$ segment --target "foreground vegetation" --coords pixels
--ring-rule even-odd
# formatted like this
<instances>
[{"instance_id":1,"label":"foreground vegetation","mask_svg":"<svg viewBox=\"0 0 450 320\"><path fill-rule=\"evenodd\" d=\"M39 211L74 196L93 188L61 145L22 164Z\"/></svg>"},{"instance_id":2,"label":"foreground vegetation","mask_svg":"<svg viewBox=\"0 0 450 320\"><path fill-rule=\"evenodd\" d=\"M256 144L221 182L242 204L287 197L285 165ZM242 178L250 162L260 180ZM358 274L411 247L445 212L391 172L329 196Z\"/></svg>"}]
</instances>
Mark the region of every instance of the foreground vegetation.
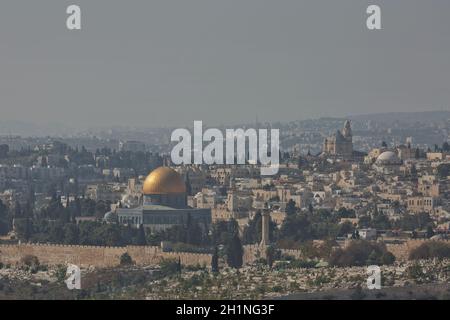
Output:
<instances>
[{"instance_id":1,"label":"foreground vegetation","mask_svg":"<svg viewBox=\"0 0 450 320\"><path fill-rule=\"evenodd\" d=\"M124 256L122 265L116 268L104 269L82 269L82 290L68 290L64 282L66 266L50 267L44 266L31 257L24 258L19 265L15 267L4 265L0 269L0 299L256 299L295 296L306 298L304 294L314 294L310 297L323 298L336 299L344 298L361 299L368 297L362 288L366 287L367 271L365 266L342 267L322 267L313 263L307 263L296 260L275 261L272 267L262 263L237 269L222 266L217 273L203 266L191 267L183 267L176 261L164 260L159 267L145 268L135 266ZM396 262L382 267L382 288L405 288L405 292L415 286L431 284L438 286L448 285L450 278L450 259L437 259L433 260L416 260L405 263ZM429 294L429 298L449 299L449 292L445 291ZM422 293L422 299L429 293L418 291L417 294ZM385 297L380 290L380 299Z\"/></svg>"}]
</instances>

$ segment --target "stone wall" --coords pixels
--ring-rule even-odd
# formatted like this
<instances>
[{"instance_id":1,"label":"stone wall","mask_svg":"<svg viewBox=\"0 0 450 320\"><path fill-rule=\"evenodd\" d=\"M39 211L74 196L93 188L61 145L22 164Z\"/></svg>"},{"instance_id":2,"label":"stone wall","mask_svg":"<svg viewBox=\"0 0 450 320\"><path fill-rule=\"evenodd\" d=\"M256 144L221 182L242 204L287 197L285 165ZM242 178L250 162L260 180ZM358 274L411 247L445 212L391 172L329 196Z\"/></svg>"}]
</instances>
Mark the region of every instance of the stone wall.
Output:
<instances>
[{"instance_id":1,"label":"stone wall","mask_svg":"<svg viewBox=\"0 0 450 320\"><path fill-rule=\"evenodd\" d=\"M259 244L254 244L250 245L243 245L243 264L246 265L254 263L257 260L261 258L266 258L266 247L262 246ZM290 256L296 259L303 259L304 256L301 250L289 249L278 249L282 255L286 256Z\"/></svg>"},{"instance_id":2,"label":"stone wall","mask_svg":"<svg viewBox=\"0 0 450 320\"><path fill-rule=\"evenodd\" d=\"M282 255L287 256L294 257L292 258L299 259L304 259L305 257L302 251L301 250L293 249L280 249Z\"/></svg>"},{"instance_id":3,"label":"stone wall","mask_svg":"<svg viewBox=\"0 0 450 320\"><path fill-rule=\"evenodd\" d=\"M412 239L399 243L392 244L390 243L386 243L386 249L390 252L395 256L397 261L407 261L409 257L410 252L414 249L418 247L425 242L429 242L433 240L423 239ZM243 246L244 250L243 261L244 265L252 263L260 258L265 258L265 249L258 244L248 245ZM286 256L290 256L300 260L305 258L301 250L289 249L280 249L281 253ZM350 240L345 242L341 247L345 247L352 242ZM441 241L445 242L450 244L450 240L434 240L434 241Z\"/></svg>"},{"instance_id":4,"label":"stone wall","mask_svg":"<svg viewBox=\"0 0 450 320\"><path fill-rule=\"evenodd\" d=\"M115 247L89 246L65 245L33 244L20 244L18 245L0 245L0 262L13 265L19 263L21 258L27 255L32 255L37 256L41 264L50 265L54 265L70 263L85 267L89 266L102 267L113 267L119 265L120 261L120 256L127 251L136 264L141 266L148 265L157 265L164 259L179 259L183 265L205 265L210 268L212 255L210 254L205 254L181 252L163 252L159 246L137 246ZM406 261L411 250L430 240L424 240L408 240L400 244L386 244L387 249L394 254L398 261ZM251 264L260 258L265 258L266 252L265 248L258 244L243 246L243 265ZM301 260L302 254L301 250L293 250L281 249L282 254L291 256ZM450 240L437 240L442 241L450 244Z\"/></svg>"},{"instance_id":5,"label":"stone wall","mask_svg":"<svg viewBox=\"0 0 450 320\"><path fill-rule=\"evenodd\" d=\"M261 258L265 258L265 254L266 252L264 247L263 247L258 244L253 244L249 245L244 245L243 248L243 265L248 265L253 263L257 260Z\"/></svg>"},{"instance_id":6,"label":"stone wall","mask_svg":"<svg viewBox=\"0 0 450 320\"><path fill-rule=\"evenodd\" d=\"M0 262L7 264L17 264L25 255L33 255L37 257L41 264L50 265L54 265L70 263L85 267L89 266L102 267L113 267L119 265L120 261L120 256L126 252L130 255L133 261L138 265L157 265L162 259L179 259L183 265L203 265L210 266L212 255L208 254L189 253L181 252L163 252L159 246L137 246L115 247L89 246L63 245L33 244L20 244L18 245L0 245Z\"/></svg>"},{"instance_id":7,"label":"stone wall","mask_svg":"<svg viewBox=\"0 0 450 320\"><path fill-rule=\"evenodd\" d=\"M398 261L407 261L410 253L412 250L420 246L421 244L432 241L438 241L448 243L450 244L450 240L438 240L418 239L412 239L399 244L390 244L388 243L386 244L387 250L391 252L395 256Z\"/></svg>"}]
</instances>

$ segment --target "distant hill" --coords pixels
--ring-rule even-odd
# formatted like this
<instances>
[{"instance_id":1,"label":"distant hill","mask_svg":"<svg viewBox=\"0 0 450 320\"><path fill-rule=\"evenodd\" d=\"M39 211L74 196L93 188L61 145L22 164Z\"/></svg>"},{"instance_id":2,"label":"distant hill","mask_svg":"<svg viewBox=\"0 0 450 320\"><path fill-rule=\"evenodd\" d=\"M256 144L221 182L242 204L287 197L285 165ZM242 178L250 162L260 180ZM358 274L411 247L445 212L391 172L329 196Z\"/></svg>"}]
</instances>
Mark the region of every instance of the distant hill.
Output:
<instances>
[{"instance_id":1,"label":"distant hill","mask_svg":"<svg viewBox=\"0 0 450 320\"><path fill-rule=\"evenodd\" d=\"M313 119L295 120L287 122L282 121L271 123L275 127L281 127L286 124L295 123L305 128L322 126L325 121L329 126L323 128L324 132L331 132L342 127L343 123L347 119L354 121L354 124L357 129L357 123L361 124L370 120L390 127L395 121L399 124L413 125L417 123L436 123L446 121L450 121L450 111L425 111L423 112L403 112L381 113L354 115L343 117L325 117ZM73 128L67 125L56 123L40 124L22 121L0 119L0 136L7 135L19 135L25 137L32 136L39 137L69 135L75 135L88 132L94 132L103 131L112 129L120 131L121 127L117 126L93 128ZM243 123L239 124L231 124L225 127L235 128L240 127L250 128L255 126L255 123ZM150 128L140 127L133 128L127 127L122 127L130 132L151 130ZM260 123L260 127L266 127L268 123ZM171 130L166 127L154 128L155 129Z\"/></svg>"},{"instance_id":2,"label":"distant hill","mask_svg":"<svg viewBox=\"0 0 450 320\"><path fill-rule=\"evenodd\" d=\"M69 127L69 126L56 123L42 124L37 124L29 122L21 121L16 121L0 120L0 135L19 135L24 137L33 136L41 137L46 136L51 136L65 134L69 134L76 131Z\"/></svg>"},{"instance_id":3,"label":"distant hill","mask_svg":"<svg viewBox=\"0 0 450 320\"><path fill-rule=\"evenodd\" d=\"M438 122L450 120L450 111L426 111L422 112L397 112L387 113L369 114L349 116L348 118L351 120L360 121L368 121L370 120L378 122L382 122L387 124L395 122L408 123L412 124L419 122Z\"/></svg>"}]
</instances>

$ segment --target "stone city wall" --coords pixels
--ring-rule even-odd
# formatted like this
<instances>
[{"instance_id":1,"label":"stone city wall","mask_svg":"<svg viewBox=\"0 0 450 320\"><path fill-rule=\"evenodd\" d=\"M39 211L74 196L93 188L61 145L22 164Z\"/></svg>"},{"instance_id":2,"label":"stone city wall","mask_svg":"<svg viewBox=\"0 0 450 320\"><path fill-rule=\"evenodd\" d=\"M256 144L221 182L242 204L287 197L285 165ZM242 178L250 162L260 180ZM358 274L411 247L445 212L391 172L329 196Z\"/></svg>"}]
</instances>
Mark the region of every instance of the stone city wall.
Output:
<instances>
[{"instance_id":1,"label":"stone city wall","mask_svg":"<svg viewBox=\"0 0 450 320\"><path fill-rule=\"evenodd\" d=\"M293 249L280 249L282 255L285 256L289 256L299 260L305 258L303 253L301 250Z\"/></svg>"},{"instance_id":2,"label":"stone city wall","mask_svg":"<svg viewBox=\"0 0 450 320\"><path fill-rule=\"evenodd\" d=\"M137 246L115 247L91 246L67 245L31 244L19 244L17 245L0 245L0 262L7 264L17 264L24 256L29 255L36 256L41 264L50 265L54 265L70 263L85 267L89 266L102 267L113 267L119 265L121 255L127 252L137 265L156 265L164 259L180 259L182 265L203 265L210 266L212 255L206 254L179 252L163 252L159 246Z\"/></svg>"},{"instance_id":3,"label":"stone city wall","mask_svg":"<svg viewBox=\"0 0 450 320\"><path fill-rule=\"evenodd\" d=\"M445 242L450 244L450 240L440 240L418 239L410 239L412 240L407 240L401 243L386 243L386 249L390 252L395 256L397 261L407 261L409 257L410 252L424 243L432 241L440 241ZM261 258L265 258L265 249L258 244L254 244L252 245L247 245L243 246L244 248L243 261L244 265L253 263L257 260ZM305 257L302 252L302 250L290 249L280 249L282 255L294 257L296 259L304 259ZM341 246L345 248L352 241L347 241Z\"/></svg>"},{"instance_id":4,"label":"stone city wall","mask_svg":"<svg viewBox=\"0 0 450 320\"><path fill-rule=\"evenodd\" d=\"M137 246L115 247L91 246L69 245L34 244L19 244L15 245L0 245L0 262L4 264L17 264L24 256L31 255L36 256L43 265L56 265L68 263L72 263L84 267L90 266L101 267L111 267L118 266L120 262L120 256L126 252L130 255L132 259L136 264L141 266L150 265L157 265L164 259L171 259L180 260L183 265L204 265L208 267L211 265L212 254L207 254L180 252L165 252L158 246ZM410 251L431 240L408 240L399 244L386 244L388 251L392 252L398 261L407 261ZM243 246L243 265L251 264L261 258L265 258L266 250L258 244ZM281 253L299 259L303 257L301 250L295 250L281 249ZM450 244L450 240L435 240L438 241L444 241Z\"/></svg>"},{"instance_id":5,"label":"stone city wall","mask_svg":"<svg viewBox=\"0 0 450 320\"><path fill-rule=\"evenodd\" d=\"M246 265L254 263L257 260L261 258L266 258L266 248L258 244L254 244L250 245L243 245L243 264ZM305 258L301 250L291 249L276 249L280 251L283 256L290 256L296 259L300 259Z\"/></svg>"},{"instance_id":6,"label":"stone city wall","mask_svg":"<svg viewBox=\"0 0 450 320\"><path fill-rule=\"evenodd\" d=\"M253 263L257 260L265 257L265 248L261 246L258 244L252 244L250 245L244 245L243 248L243 265L248 265Z\"/></svg>"},{"instance_id":7,"label":"stone city wall","mask_svg":"<svg viewBox=\"0 0 450 320\"><path fill-rule=\"evenodd\" d=\"M414 249L418 247L422 244L428 242L434 241L438 241L448 243L450 244L450 240L440 240L418 239L412 239L398 244L391 244L387 243L386 246L387 250L391 252L396 258L396 260L401 261L407 261L409 257L410 252Z\"/></svg>"}]
</instances>

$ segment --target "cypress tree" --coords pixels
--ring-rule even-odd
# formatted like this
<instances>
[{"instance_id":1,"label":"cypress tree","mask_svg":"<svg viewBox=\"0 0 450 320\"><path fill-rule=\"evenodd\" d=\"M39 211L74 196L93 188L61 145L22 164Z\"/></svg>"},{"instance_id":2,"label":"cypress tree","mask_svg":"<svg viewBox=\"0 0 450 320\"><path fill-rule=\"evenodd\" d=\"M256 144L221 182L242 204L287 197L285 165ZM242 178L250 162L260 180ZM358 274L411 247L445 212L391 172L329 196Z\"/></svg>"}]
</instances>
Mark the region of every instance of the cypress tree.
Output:
<instances>
[{"instance_id":1,"label":"cypress tree","mask_svg":"<svg viewBox=\"0 0 450 320\"><path fill-rule=\"evenodd\" d=\"M143 225L144 224L140 224L137 237L137 245L144 246L142 245L146 245L146 238L145 231Z\"/></svg>"},{"instance_id":2,"label":"cypress tree","mask_svg":"<svg viewBox=\"0 0 450 320\"><path fill-rule=\"evenodd\" d=\"M235 268L240 269L238 268L242 267L243 261L243 248L241 242L237 233L234 233L234 234L229 241L229 243L227 247L227 262L229 266Z\"/></svg>"},{"instance_id":3,"label":"cypress tree","mask_svg":"<svg viewBox=\"0 0 450 320\"><path fill-rule=\"evenodd\" d=\"M219 272L218 257L218 252L217 247L215 247L211 262L211 268L213 273L217 273Z\"/></svg>"}]
</instances>

